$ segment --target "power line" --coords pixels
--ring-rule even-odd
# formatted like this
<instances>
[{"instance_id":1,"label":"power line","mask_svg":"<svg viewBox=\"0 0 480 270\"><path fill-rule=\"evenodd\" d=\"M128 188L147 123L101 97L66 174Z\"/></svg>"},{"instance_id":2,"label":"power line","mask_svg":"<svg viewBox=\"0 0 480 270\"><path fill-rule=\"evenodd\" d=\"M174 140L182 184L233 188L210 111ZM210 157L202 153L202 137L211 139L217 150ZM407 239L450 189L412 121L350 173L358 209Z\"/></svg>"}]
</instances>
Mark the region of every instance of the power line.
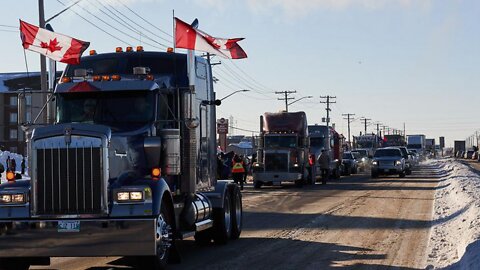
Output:
<instances>
[{"instance_id":1,"label":"power line","mask_svg":"<svg viewBox=\"0 0 480 270\"><path fill-rule=\"evenodd\" d=\"M123 40L117 37L105 30L101 28L87 19L83 16L79 14L79 13L72 9L71 10L71 11L88 23L96 28L101 31L112 37L117 40L125 44L130 45L131 45L130 43ZM56 1L60 3L65 6L67 5L65 4L59 0Z\"/></svg>"},{"instance_id":2,"label":"power line","mask_svg":"<svg viewBox=\"0 0 480 270\"><path fill-rule=\"evenodd\" d=\"M14 26L8 25L0 24L0 27L14 28L18 28L16 29L20 28L18 26Z\"/></svg>"},{"instance_id":3,"label":"power line","mask_svg":"<svg viewBox=\"0 0 480 270\"><path fill-rule=\"evenodd\" d=\"M123 34L124 35L140 42L142 42L142 40L139 39L133 36L118 28L107 22L101 18L97 16L91 12L87 9L81 6L78 7L82 9L93 17L102 22L108 26ZM143 41L143 42L144 43L152 47L163 50L165 48L161 48ZM157 42L155 42L166 48L169 47ZM60 2L62 5L66 5L64 3L59 0L56 1ZM130 43L125 42L126 44L131 45ZM75 12L78 16L79 14Z\"/></svg>"},{"instance_id":4,"label":"power line","mask_svg":"<svg viewBox=\"0 0 480 270\"><path fill-rule=\"evenodd\" d=\"M138 14L133 10L123 3L123 1L119 0L117 1L121 4L131 12L145 22L156 29L168 36L173 38L173 36L165 31L152 24L152 23L145 19L143 17Z\"/></svg>"},{"instance_id":5,"label":"power line","mask_svg":"<svg viewBox=\"0 0 480 270\"><path fill-rule=\"evenodd\" d=\"M169 43L173 41L171 40L169 40L159 35L158 35L146 28L141 26L141 25L136 22L116 8L113 5L109 4L108 6L115 11L131 22L137 26L141 28L158 38L164 40L164 41ZM118 18L128 24L126 21L117 16ZM168 36L171 37L173 37L172 36L167 33ZM101 3L101 1L97 0L96 1ZM163 34L163 30L159 29L161 30ZM141 18L142 20L144 19L142 18Z\"/></svg>"}]
</instances>

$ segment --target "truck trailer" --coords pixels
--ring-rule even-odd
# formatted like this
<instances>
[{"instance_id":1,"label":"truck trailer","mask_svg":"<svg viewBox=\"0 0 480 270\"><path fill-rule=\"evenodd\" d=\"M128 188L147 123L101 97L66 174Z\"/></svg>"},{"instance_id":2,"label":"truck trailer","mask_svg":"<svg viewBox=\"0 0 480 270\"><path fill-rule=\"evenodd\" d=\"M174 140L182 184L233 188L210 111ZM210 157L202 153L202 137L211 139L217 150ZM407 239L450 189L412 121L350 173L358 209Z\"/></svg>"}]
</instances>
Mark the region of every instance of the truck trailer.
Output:
<instances>
[{"instance_id":1,"label":"truck trailer","mask_svg":"<svg viewBox=\"0 0 480 270\"><path fill-rule=\"evenodd\" d=\"M309 175L308 162L309 144L306 113L302 112L290 112L266 113L260 117L260 133L259 146L257 150L257 161L254 165L253 170L253 180L255 188L259 188L263 185L280 185L284 182L292 182L301 187L306 181L311 183L314 176Z\"/></svg>"},{"instance_id":2,"label":"truck trailer","mask_svg":"<svg viewBox=\"0 0 480 270\"><path fill-rule=\"evenodd\" d=\"M28 158L30 179L15 179L11 177L0 188L0 269L25 269L34 264L49 264L50 257L124 256L139 259L142 268L164 269L169 261L178 261L179 257L176 248L176 240L194 237L197 242L204 244L212 241L223 244L229 240L239 238L242 228L242 197L237 185L230 180L219 180L216 176L216 106L220 103L215 97L210 63L206 59L189 54L154 52L146 52L139 46L135 52L130 46L124 53L119 47L116 53L97 54L91 50L91 55L82 57L80 64L67 66L54 93L56 116L54 124L34 128L28 138ZM20 116L24 115L24 98L19 96Z\"/></svg>"}]
</instances>

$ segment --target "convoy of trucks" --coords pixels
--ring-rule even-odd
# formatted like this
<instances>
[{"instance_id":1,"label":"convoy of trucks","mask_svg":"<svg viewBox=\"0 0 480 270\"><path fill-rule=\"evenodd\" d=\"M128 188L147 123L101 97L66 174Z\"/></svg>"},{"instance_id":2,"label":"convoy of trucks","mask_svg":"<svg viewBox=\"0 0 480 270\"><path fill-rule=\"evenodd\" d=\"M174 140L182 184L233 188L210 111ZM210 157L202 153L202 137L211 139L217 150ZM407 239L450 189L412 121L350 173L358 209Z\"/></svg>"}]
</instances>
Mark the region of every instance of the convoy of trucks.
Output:
<instances>
[{"instance_id":1,"label":"convoy of trucks","mask_svg":"<svg viewBox=\"0 0 480 270\"><path fill-rule=\"evenodd\" d=\"M259 188L263 185L280 185L284 182L292 182L301 187L305 183L314 183L315 176L309 173L309 159L309 142L306 113L302 112L279 112L277 113L266 113L260 117L260 131L259 146L257 150L257 161L253 169L253 182L255 188Z\"/></svg>"},{"instance_id":2,"label":"convoy of trucks","mask_svg":"<svg viewBox=\"0 0 480 270\"><path fill-rule=\"evenodd\" d=\"M230 180L221 180L216 177L216 155L215 106L220 104L215 99L210 62L203 58L177 53L145 52L139 46L135 53L130 47L127 52L94 54L82 58L80 66L67 66L54 94L56 106L56 124L35 128L28 139L29 179L16 179L9 177L8 182L0 185L0 264L2 269L27 269L32 264L49 264L49 257L123 256L140 258L142 267L164 268L168 261L178 259L175 241L193 236L198 243L225 243L229 240L239 238L242 230L242 197L238 186ZM295 156L291 153L289 158L299 166L298 171L302 176L304 151L300 148ZM291 138L293 144L305 145L306 123L305 130Z\"/></svg>"}]
</instances>

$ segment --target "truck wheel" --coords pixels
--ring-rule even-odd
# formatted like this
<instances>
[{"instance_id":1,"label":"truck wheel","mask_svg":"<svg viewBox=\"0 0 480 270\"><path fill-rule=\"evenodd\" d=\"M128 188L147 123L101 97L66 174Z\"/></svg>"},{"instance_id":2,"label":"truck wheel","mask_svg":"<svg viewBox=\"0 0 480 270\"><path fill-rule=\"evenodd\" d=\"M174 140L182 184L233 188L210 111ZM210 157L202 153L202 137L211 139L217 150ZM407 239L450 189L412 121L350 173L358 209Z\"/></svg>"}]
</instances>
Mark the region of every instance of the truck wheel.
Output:
<instances>
[{"instance_id":1,"label":"truck wheel","mask_svg":"<svg viewBox=\"0 0 480 270\"><path fill-rule=\"evenodd\" d=\"M232 230L231 204L231 200L229 192L227 191L224 197L224 208L214 208L213 211L214 224L213 225L213 238L215 243L220 244L226 244L231 236Z\"/></svg>"},{"instance_id":2,"label":"truck wheel","mask_svg":"<svg viewBox=\"0 0 480 270\"><path fill-rule=\"evenodd\" d=\"M153 269L165 269L167 265L171 250L174 244L172 224L172 217L166 204L162 202L160 215L157 217L156 224L155 241L156 239L156 249L157 255L152 257L153 261L152 265Z\"/></svg>"},{"instance_id":3,"label":"truck wheel","mask_svg":"<svg viewBox=\"0 0 480 270\"><path fill-rule=\"evenodd\" d=\"M406 174L405 175L405 171L402 171L399 175L400 178L404 178Z\"/></svg>"},{"instance_id":4,"label":"truck wheel","mask_svg":"<svg viewBox=\"0 0 480 270\"><path fill-rule=\"evenodd\" d=\"M374 172L371 172L371 178L377 178L378 176L378 174Z\"/></svg>"},{"instance_id":5,"label":"truck wheel","mask_svg":"<svg viewBox=\"0 0 480 270\"><path fill-rule=\"evenodd\" d=\"M406 172L406 175L411 175L412 173L411 169L407 169L409 170L406 170L405 174Z\"/></svg>"},{"instance_id":6,"label":"truck wheel","mask_svg":"<svg viewBox=\"0 0 480 270\"><path fill-rule=\"evenodd\" d=\"M238 186L233 186L230 190L231 194L231 208L232 226L231 239L238 239L240 236L242 230L243 224L243 215L242 200L242 196Z\"/></svg>"},{"instance_id":7,"label":"truck wheel","mask_svg":"<svg viewBox=\"0 0 480 270\"><path fill-rule=\"evenodd\" d=\"M262 185L262 182L258 181L254 181L254 189L260 189Z\"/></svg>"},{"instance_id":8,"label":"truck wheel","mask_svg":"<svg viewBox=\"0 0 480 270\"><path fill-rule=\"evenodd\" d=\"M27 260L26 262L24 258L2 258L0 261L0 270L28 270L30 266L29 262Z\"/></svg>"}]
</instances>

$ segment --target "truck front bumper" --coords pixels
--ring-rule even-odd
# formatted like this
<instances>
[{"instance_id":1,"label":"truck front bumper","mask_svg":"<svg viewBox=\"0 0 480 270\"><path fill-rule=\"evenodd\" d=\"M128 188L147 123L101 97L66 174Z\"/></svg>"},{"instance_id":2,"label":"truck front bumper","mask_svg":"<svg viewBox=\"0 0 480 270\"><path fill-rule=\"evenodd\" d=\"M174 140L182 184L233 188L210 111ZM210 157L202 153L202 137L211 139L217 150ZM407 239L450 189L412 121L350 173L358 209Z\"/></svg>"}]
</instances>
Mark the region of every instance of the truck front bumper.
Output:
<instances>
[{"instance_id":1,"label":"truck front bumper","mask_svg":"<svg viewBox=\"0 0 480 270\"><path fill-rule=\"evenodd\" d=\"M16 221L0 220L0 257L68 257L99 256L124 256L155 255L155 219L149 219L80 219L75 221L69 220L28 220Z\"/></svg>"},{"instance_id":2,"label":"truck front bumper","mask_svg":"<svg viewBox=\"0 0 480 270\"><path fill-rule=\"evenodd\" d=\"M282 183L280 182L294 182L302 179L302 174L297 172L254 172L253 175L253 180L265 183L280 184Z\"/></svg>"}]
</instances>

